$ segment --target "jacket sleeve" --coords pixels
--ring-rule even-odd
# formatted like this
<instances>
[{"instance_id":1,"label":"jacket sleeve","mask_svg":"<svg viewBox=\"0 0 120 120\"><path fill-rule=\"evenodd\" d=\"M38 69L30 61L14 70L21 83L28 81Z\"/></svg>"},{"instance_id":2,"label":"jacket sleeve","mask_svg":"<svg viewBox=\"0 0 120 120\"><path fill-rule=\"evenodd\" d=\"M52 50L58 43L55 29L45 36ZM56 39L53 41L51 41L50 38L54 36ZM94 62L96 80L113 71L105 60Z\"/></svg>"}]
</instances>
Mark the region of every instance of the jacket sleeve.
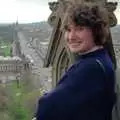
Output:
<instances>
[{"instance_id":1,"label":"jacket sleeve","mask_svg":"<svg viewBox=\"0 0 120 120\"><path fill-rule=\"evenodd\" d=\"M53 90L49 93L40 98L38 105L37 113L36 114L37 120L54 120L58 118L56 117L64 116L64 118L68 116L73 115L75 111L79 109L79 114L83 115L82 114L82 112L85 107L89 102L89 101L93 101L94 103L94 99L100 99L101 96L104 88L104 79L105 77L103 71L97 63L93 62L91 64L91 62L89 63L84 63L86 64L76 66L74 69L67 73L67 77L63 78L66 79Z\"/></svg>"}]
</instances>

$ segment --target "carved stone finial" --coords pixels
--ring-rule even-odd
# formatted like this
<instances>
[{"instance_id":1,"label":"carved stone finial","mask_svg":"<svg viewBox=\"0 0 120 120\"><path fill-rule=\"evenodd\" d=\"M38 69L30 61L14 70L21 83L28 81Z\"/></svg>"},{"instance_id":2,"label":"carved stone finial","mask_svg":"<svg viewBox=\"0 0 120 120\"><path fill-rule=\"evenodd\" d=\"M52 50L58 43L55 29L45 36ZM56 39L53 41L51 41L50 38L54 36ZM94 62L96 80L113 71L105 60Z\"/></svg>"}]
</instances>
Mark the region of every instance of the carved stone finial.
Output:
<instances>
[{"instance_id":1,"label":"carved stone finial","mask_svg":"<svg viewBox=\"0 0 120 120\"><path fill-rule=\"evenodd\" d=\"M56 17L56 13L51 13L51 14L48 19L48 22L51 27L53 27L55 25Z\"/></svg>"},{"instance_id":2,"label":"carved stone finial","mask_svg":"<svg viewBox=\"0 0 120 120\"><path fill-rule=\"evenodd\" d=\"M49 17L48 20L49 25L54 26L55 25L56 17L56 13L59 6L59 2L49 2L48 5L49 3L49 7L52 12Z\"/></svg>"},{"instance_id":3,"label":"carved stone finial","mask_svg":"<svg viewBox=\"0 0 120 120\"><path fill-rule=\"evenodd\" d=\"M53 12L57 10L59 3L60 2L49 2L48 4L51 11Z\"/></svg>"},{"instance_id":4,"label":"carved stone finial","mask_svg":"<svg viewBox=\"0 0 120 120\"><path fill-rule=\"evenodd\" d=\"M105 6L108 10L110 12L114 12L116 10L118 3L116 2L107 2L105 5Z\"/></svg>"},{"instance_id":5,"label":"carved stone finial","mask_svg":"<svg viewBox=\"0 0 120 120\"><path fill-rule=\"evenodd\" d=\"M108 14L109 18L109 22L111 27L115 26L117 23L117 19L114 13L112 13L116 10L117 6L117 2L107 2L105 5L106 9L107 8L109 15Z\"/></svg>"}]
</instances>

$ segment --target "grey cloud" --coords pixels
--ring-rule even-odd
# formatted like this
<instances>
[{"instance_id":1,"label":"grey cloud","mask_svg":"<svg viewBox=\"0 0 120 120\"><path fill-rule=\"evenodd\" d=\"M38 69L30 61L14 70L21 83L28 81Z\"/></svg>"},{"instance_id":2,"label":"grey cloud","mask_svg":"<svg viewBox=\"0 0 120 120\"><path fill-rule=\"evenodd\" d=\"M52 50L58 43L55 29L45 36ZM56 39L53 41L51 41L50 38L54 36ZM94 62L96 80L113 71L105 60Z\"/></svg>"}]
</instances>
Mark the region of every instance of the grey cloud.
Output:
<instances>
[{"instance_id":1,"label":"grey cloud","mask_svg":"<svg viewBox=\"0 0 120 120\"><path fill-rule=\"evenodd\" d=\"M56 1L58 0L18 0L16 1L23 2L30 2L42 5L48 5L48 2Z\"/></svg>"}]
</instances>

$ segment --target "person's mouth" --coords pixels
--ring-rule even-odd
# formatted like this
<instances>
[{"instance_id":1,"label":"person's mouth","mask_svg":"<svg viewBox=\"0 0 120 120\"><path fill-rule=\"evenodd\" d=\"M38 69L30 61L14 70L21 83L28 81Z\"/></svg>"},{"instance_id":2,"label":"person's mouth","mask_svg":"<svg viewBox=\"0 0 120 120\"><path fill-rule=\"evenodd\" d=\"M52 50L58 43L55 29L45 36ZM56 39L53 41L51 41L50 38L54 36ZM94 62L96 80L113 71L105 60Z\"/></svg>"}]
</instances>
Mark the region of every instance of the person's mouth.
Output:
<instances>
[{"instance_id":1,"label":"person's mouth","mask_svg":"<svg viewBox=\"0 0 120 120\"><path fill-rule=\"evenodd\" d=\"M75 46L76 45L80 45L81 44L80 40L79 42L72 43L72 42L68 44Z\"/></svg>"}]
</instances>

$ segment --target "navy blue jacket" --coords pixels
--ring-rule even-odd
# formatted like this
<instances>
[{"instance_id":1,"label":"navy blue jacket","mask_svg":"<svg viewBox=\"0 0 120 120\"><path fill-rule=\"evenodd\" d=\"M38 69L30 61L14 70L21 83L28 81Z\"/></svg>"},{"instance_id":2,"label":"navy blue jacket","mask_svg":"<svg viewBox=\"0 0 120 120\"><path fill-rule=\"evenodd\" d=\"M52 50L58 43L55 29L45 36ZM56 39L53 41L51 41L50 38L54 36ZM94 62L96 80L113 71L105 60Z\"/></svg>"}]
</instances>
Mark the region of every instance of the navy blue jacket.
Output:
<instances>
[{"instance_id":1,"label":"navy blue jacket","mask_svg":"<svg viewBox=\"0 0 120 120\"><path fill-rule=\"evenodd\" d=\"M111 114L115 98L114 87L114 71L112 63L110 59L106 50L105 49L101 49L90 53L84 54L86 55L81 55L76 63L71 66L68 70L63 76L55 88L49 93L40 98L36 115L37 120L111 120ZM105 71L104 71L100 65L96 60L100 60L103 65L104 65Z\"/></svg>"}]
</instances>

